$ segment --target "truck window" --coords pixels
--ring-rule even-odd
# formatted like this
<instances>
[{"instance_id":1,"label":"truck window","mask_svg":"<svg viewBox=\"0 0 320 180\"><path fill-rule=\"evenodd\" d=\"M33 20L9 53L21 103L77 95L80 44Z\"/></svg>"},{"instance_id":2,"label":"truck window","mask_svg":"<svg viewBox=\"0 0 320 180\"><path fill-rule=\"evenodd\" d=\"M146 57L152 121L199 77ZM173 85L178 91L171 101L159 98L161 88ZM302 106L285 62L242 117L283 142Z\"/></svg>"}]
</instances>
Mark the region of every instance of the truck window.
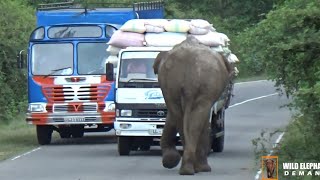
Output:
<instances>
[{"instance_id":1,"label":"truck window","mask_svg":"<svg viewBox=\"0 0 320 180\"><path fill-rule=\"evenodd\" d=\"M131 80L129 79L142 79L146 78L148 79L157 80L157 75L154 74L153 65L154 61L157 56L159 52L141 52L130 51L126 52L121 53L121 59L119 77L119 82L127 82Z\"/></svg>"},{"instance_id":2,"label":"truck window","mask_svg":"<svg viewBox=\"0 0 320 180\"><path fill-rule=\"evenodd\" d=\"M147 58L149 59L143 58L136 58L134 59L122 59L121 62L120 72L119 79L120 82L126 82L130 80L131 79L141 79L145 78L157 80L157 76L154 73L153 69L153 65L154 59L152 58Z\"/></svg>"},{"instance_id":3,"label":"truck window","mask_svg":"<svg viewBox=\"0 0 320 180\"><path fill-rule=\"evenodd\" d=\"M34 44L32 47L32 53L31 66L32 74L35 75L71 75L73 72L73 45L70 43L56 43L54 44Z\"/></svg>"},{"instance_id":4,"label":"truck window","mask_svg":"<svg viewBox=\"0 0 320 180\"><path fill-rule=\"evenodd\" d=\"M97 26L55 26L57 27L53 27L49 28L48 33L48 37L53 39L62 38L94 38L101 37L102 35L102 31L101 27Z\"/></svg>"},{"instance_id":5,"label":"truck window","mask_svg":"<svg viewBox=\"0 0 320 180\"><path fill-rule=\"evenodd\" d=\"M106 59L107 59L109 55L106 51L106 50L108 46L105 42L93 42L91 43L79 43L78 46L78 74L85 75L91 74L95 74L100 75L105 74L105 69Z\"/></svg>"}]
</instances>

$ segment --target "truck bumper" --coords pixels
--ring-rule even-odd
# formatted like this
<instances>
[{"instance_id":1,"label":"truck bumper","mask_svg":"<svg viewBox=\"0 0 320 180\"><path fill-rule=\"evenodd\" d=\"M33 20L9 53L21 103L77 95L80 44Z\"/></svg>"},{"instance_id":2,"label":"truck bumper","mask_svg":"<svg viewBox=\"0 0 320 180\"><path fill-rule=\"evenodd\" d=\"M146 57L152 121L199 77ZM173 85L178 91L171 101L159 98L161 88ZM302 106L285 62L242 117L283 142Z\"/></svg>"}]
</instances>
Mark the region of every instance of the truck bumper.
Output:
<instances>
[{"instance_id":1,"label":"truck bumper","mask_svg":"<svg viewBox=\"0 0 320 180\"><path fill-rule=\"evenodd\" d=\"M27 117L26 120L28 124L43 125L61 125L82 124L113 124L114 122L115 116L115 112L104 112L100 113L27 113Z\"/></svg>"},{"instance_id":2,"label":"truck bumper","mask_svg":"<svg viewBox=\"0 0 320 180\"><path fill-rule=\"evenodd\" d=\"M116 135L119 136L152 136L157 137L162 135L162 133L165 122L139 122L121 121L117 121L115 122L114 123L114 127L116 131Z\"/></svg>"}]
</instances>

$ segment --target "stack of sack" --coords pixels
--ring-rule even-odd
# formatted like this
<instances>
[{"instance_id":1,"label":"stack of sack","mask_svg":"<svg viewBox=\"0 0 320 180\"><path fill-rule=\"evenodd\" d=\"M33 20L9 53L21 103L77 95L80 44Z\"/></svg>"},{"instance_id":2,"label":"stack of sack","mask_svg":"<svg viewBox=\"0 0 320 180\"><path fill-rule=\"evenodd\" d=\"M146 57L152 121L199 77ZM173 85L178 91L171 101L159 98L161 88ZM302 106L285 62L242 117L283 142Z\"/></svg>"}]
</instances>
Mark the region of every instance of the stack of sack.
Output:
<instances>
[{"instance_id":1,"label":"stack of sack","mask_svg":"<svg viewBox=\"0 0 320 180\"><path fill-rule=\"evenodd\" d=\"M203 44L209 46L212 50L217 51L223 55L229 62L233 64L239 61L236 55L232 54L228 47L230 40L225 34L216 31L214 27L208 21L200 19L194 19L189 21L180 19L166 20L168 19L134 19L128 21L118 30L113 34L109 42L108 41L109 46L107 50L110 54L109 58L109 62L114 62L119 51L127 47L141 47L145 46L152 47L171 47L182 42L189 36L193 36L199 40Z\"/></svg>"}]
</instances>

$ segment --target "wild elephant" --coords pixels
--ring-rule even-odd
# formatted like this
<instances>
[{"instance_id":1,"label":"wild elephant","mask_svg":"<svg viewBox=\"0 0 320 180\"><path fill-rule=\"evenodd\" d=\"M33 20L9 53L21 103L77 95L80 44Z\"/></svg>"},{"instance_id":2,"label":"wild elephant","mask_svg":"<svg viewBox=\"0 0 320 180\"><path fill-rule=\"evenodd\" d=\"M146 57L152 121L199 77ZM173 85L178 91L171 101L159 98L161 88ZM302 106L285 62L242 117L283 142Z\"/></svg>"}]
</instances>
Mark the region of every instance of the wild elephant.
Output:
<instances>
[{"instance_id":1,"label":"wild elephant","mask_svg":"<svg viewBox=\"0 0 320 180\"><path fill-rule=\"evenodd\" d=\"M176 136L178 131L184 147L182 163L179 173L182 175L192 175L198 172L210 172L211 168L207 161L207 157L209 149L209 117L211 108L223 92L229 82L230 70L228 63L219 53L215 52L205 45L200 44L198 40L192 37L188 37L185 41L173 47L173 49L167 52L162 52L158 54L153 66L155 74L158 74L159 84L163 94L168 111L165 125L161 139L162 159L163 166L167 168L172 168L177 166L181 158L179 153L176 148Z\"/></svg>"}]
</instances>

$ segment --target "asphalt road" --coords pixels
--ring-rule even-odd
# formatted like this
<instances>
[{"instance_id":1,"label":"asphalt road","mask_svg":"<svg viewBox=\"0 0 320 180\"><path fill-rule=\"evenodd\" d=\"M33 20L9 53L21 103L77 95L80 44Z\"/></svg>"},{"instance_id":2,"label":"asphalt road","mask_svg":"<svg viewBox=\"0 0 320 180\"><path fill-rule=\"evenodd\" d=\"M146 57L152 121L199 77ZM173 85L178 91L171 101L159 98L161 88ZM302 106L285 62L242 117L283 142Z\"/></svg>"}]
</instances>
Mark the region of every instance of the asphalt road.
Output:
<instances>
[{"instance_id":1,"label":"asphalt road","mask_svg":"<svg viewBox=\"0 0 320 180\"><path fill-rule=\"evenodd\" d=\"M120 157L117 152L117 147L115 139L111 133L105 134L87 134L83 139L55 139L51 145L41 147L25 154L2 162L0 162L0 180L117 180L172 180L185 179L250 180L254 179L256 174L256 169L252 143L251 140L259 136L262 129L269 129L270 131L287 126L290 119L290 112L285 108L278 108L288 102L287 98L274 95L275 91L273 83L265 81L244 83L235 85L235 96L232 101L232 106L226 111L226 131L225 150L221 153L211 153L208 159L213 171L209 173L200 173L193 176L178 176L179 166L170 170L163 168L161 162L161 153L159 147L152 147L151 152L135 152L127 157Z\"/></svg>"}]
</instances>

